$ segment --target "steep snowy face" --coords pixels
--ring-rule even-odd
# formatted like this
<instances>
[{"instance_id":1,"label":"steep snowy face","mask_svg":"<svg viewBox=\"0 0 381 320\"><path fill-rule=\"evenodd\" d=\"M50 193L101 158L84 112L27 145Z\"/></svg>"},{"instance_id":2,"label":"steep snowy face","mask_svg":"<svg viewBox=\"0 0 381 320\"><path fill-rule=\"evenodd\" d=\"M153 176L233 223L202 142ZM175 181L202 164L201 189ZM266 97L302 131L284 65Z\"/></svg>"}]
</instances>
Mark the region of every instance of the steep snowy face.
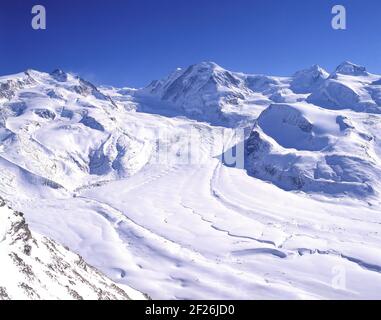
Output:
<instances>
[{"instance_id":1,"label":"steep snowy face","mask_svg":"<svg viewBox=\"0 0 381 320\"><path fill-rule=\"evenodd\" d=\"M245 83L247 87L251 90L255 92L261 92L267 94L271 94L275 92L278 88L282 86L282 81L276 77L272 77L264 75L247 75L245 78Z\"/></svg>"},{"instance_id":2,"label":"steep snowy face","mask_svg":"<svg viewBox=\"0 0 381 320\"><path fill-rule=\"evenodd\" d=\"M291 88L295 93L310 93L318 87L329 77L329 73L319 66L315 65L307 69L296 72L292 77Z\"/></svg>"},{"instance_id":3,"label":"steep snowy face","mask_svg":"<svg viewBox=\"0 0 381 320\"><path fill-rule=\"evenodd\" d=\"M224 113L224 106L236 106L245 99L250 90L244 85L244 81L240 75L231 72L224 69L212 62L203 62L198 64L192 65L184 70L178 69L171 74L164 80L153 82L141 92L146 93L159 97L161 100L181 109L183 113L189 115L197 117L202 120L221 121L227 120Z\"/></svg>"},{"instance_id":4,"label":"steep snowy face","mask_svg":"<svg viewBox=\"0 0 381 320\"><path fill-rule=\"evenodd\" d=\"M4 76L0 77L0 100L3 99L10 99L14 96L16 91L26 87L34 85L36 83L34 79L31 77L30 72L26 71L26 72L13 75L8 77L9 76Z\"/></svg>"},{"instance_id":5,"label":"steep snowy face","mask_svg":"<svg viewBox=\"0 0 381 320\"><path fill-rule=\"evenodd\" d=\"M335 71L335 74L339 74L353 76L368 76L369 74L364 66L357 65L348 61L345 61L338 66Z\"/></svg>"},{"instance_id":6,"label":"steep snowy face","mask_svg":"<svg viewBox=\"0 0 381 320\"><path fill-rule=\"evenodd\" d=\"M212 62L203 62L201 63L189 66L186 70L178 69L170 75L167 79L158 82L154 82L146 89L150 89L153 93L159 93L162 99L175 102L194 97L196 93L211 93L215 91L232 90L239 88L241 84L241 80L232 73L224 69Z\"/></svg>"},{"instance_id":7,"label":"steep snowy face","mask_svg":"<svg viewBox=\"0 0 381 320\"><path fill-rule=\"evenodd\" d=\"M176 70L169 74L166 78L159 80L155 80L150 83L147 87L142 90L144 90L152 94L158 95L158 96L162 97L164 93L173 82L185 72L182 68L177 68Z\"/></svg>"},{"instance_id":8,"label":"steep snowy face","mask_svg":"<svg viewBox=\"0 0 381 320\"><path fill-rule=\"evenodd\" d=\"M31 232L22 214L14 211L7 206L4 201L0 199L0 300L17 299L51 299L80 300L84 299L113 300L128 300L132 298L144 298L144 296L133 289L122 285L118 286L84 261L81 257L73 253L49 239L38 234Z\"/></svg>"},{"instance_id":9,"label":"steep snowy face","mask_svg":"<svg viewBox=\"0 0 381 320\"><path fill-rule=\"evenodd\" d=\"M302 190L308 192L321 192L331 195L339 195L350 194L360 198L374 195L380 191L378 177L381 172L379 165L380 161L374 136L370 135L364 123L353 121L337 112L325 110L306 103L288 105L284 104L272 105L261 114L246 144L247 155L246 168L251 175L271 182L287 190Z\"/></svg>"}]
</instances>

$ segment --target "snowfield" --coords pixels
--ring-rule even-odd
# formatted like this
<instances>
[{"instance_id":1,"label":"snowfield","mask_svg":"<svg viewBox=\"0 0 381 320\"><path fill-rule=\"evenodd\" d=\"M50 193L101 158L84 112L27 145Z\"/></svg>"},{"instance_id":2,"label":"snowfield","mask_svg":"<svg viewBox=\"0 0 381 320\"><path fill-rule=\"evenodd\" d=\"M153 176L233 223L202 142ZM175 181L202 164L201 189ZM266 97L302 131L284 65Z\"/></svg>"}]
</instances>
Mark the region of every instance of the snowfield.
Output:
<instances>
[{"instance_id":1,"label":"snowfield","mask_svg":"<svg viewBox=\"0 0 381 320\"><path fill-rule=\"evenodd\" d=\"M290 78L230 72L211 62L204 62L184 69L177 69L165 79L155 81L143 89L97 87L74 75L57 70L49 74L31 70L16 75L0 77L0 194L16 209L23 212L33 231L49 237L79 254L89 263L121 285L126 285L157 299L381 299L381 210L379 177L381 173L381 77L367 72L365 68L345 61L331 74L318 66L297 72ZM0 240L4 223L0 215Z\"/></svg>"}]
</instances>

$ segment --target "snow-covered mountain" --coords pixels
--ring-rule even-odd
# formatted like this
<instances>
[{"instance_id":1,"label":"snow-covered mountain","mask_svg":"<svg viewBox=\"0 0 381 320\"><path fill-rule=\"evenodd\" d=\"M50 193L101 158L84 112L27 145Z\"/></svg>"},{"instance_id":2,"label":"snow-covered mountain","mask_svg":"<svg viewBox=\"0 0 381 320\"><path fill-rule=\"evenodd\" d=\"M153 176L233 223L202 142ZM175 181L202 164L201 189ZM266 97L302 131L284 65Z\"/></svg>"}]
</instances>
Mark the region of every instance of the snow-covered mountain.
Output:
<instances>
[{"instance_id":1,"label":"snow-covered mountain","mask_svg":"<svg viewBox=\"0 0 381 320\"><path fill-rule=\"evenodd\" d=\"M147 93L152 95L156 95L160 100L173 104L173 106L179 108L180 112L192 116L197 116L201 119L212 121L215 120L229 120L224 117L224 106L231 105L238 105L240 100L245 100L245 93L248 95L249 91L245 86L243 79L239 76L222 68L213 62L202 62L202 63L190 66L184 70L178 69L171 74L166 79L152 82L148 87L143 90L143 94Z\"/></svg>"},{"instance_id":2,"label":"snow-covered mountain","mask_svg":"<svg viewBox=\"0 0 381 320\"><path fill-rule=\"evenodd\" d=\"M353 64L349 62L344 62L338 66L334 72L318 87L314 90L307 100L308 102L327 108L336 110L349 109L360 112L377 113L381 112L381 105L380 94L381 96L380 76L368 73L364 67Z\"/></svg>"},{"instance_id":3,"label":"snow-covered mountain","mask_svg":"<svg viewBox=\"0 0 381 320\"><path fill-rule=\"evenodd\" d=\"M309 192L321 192L331 195L346 194L361 198L379 194L380 186L378 179L381 173L379 146L377 138L371 130L374 125L368 123L369 118L364 119L356 115L349 116L328 110L319 108L307 103L299 103L295 104L273 104L261 113L247 142L247 157L246 161L248 172L259 178L270 181L287 190L303 190Z\"/></svg>"},{"instance_id":4,"label":"snow-covered mountain","mask_svg":"<svg viewBox=\"0 0 381 320\"><path fill-rule=\"evenodd\" d=\"M329 77L329 73L319 66L315 65L307 69L299 71L294 74L291 83L291 88L294 92L299 93L310 93L320 87L325 80Z\"/></svg>"},{"instance_id":5,"label":"snow-covered mountain","mask_svg":"<svg viewBox=\"0 0 381 320\"><path fill-rule=\"evenodd\" d=\"M316 65L286 77L249 74L229 71L212 62L202 62L174 72L140 89L97 86L75 75L59 70L48 73L31 70L0 78L0 195L14 208L24 213L33 233L44 235L80 254L89 263L118 283L130 286L155 298L296 298L379 298L381 285L380 223L381 125L381 76L367 72L365 68L349 62L342 63L331 74ZM235 167L226 161L231 150L237 156L244 155L243 167ZM36 264L35 269L45 270L43 266Z\"/></svg>"},{"instance_id":6,"label":"snow-covered mountain","mask_svg":"<svg viewBox=\"0 0 381 320\"><path fill-rule=\"evenodd\" d=\"M0 284L0 300L29 299L52 299L79 300L86 299L109 300L128 300L132 298L145 298L142 294L128 287L116 284L104 276L98 271L89 265L79 256L44 236L31 232L22 214L13 210L6 205L4 201L0 199L0 253L1 261Z\"/></svg>"}]
</instances>

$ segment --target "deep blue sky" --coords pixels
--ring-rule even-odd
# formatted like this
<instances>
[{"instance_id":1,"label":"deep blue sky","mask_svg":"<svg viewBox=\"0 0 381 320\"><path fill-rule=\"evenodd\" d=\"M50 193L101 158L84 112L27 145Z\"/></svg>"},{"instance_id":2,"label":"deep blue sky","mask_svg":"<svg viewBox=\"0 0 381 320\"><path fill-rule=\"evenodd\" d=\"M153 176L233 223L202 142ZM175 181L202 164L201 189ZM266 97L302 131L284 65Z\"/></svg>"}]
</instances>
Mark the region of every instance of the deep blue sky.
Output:
<instances>
[{"instance_id":1,"label":"deep blue sky","mask_svg":"<svg viewBox=\"0 0 381 320\"><path fill-rule=\"evenodd\" d=\"M211 59L229 70L278 75L288 75L299 69L317 63L328 69L332 69L345 59L364 65L372 72L381 73L381 1L377 0L205 0L0 0L0 74L10 74L30 68L49 71L59 67L67 71L75 72L96 83L124 86L144 86L153 79L162 78L175 68ZM336 31L331 28L331 9L334 4L344 4L347 8L348 30ZM36 31L31 28L31 9L34 4L44 4L47 11L47 31Z\"/></svg>"}]
</instances>

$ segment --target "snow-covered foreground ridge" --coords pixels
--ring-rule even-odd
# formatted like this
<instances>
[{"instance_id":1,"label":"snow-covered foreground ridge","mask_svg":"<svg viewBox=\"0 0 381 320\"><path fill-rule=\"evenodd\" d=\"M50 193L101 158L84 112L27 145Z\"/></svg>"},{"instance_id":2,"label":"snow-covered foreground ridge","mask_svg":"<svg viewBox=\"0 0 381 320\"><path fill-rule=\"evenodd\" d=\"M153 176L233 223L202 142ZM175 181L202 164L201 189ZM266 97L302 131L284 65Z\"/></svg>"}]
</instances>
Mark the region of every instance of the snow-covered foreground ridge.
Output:
<instances>
[{"instance_id":1,"label":"snow-covered foreground ridge","mask_svg":"<svg viewBox=\"0 0 381 320\"><path fill-rule=\"evenodd\" d=\"M21 299L73 299L78 300L87 299L110 300L128 300L132 298L144 298L143 295L128 287L117 285L90 266L79 256L71 252L49 239L30 231L22 214L13 210L6 205L4 201L0 199L0 256L1 260L0 273L0 300Z\"/></svg>"},{"instance_id":2,"label":"snow-covered foreground ridge","mask_svg":"<svg viewBox=\"0 0 381 320\"><path fill-rule=\"evenodd\" d=\"M0 193L15 209L24 212L32 230L49 237L84 257L86 261L117 282L128 285L155 298L183 299L188 298L293 298L381 298L381 275L380 226L381 222L380 181L381 77L367 72L365 68L345 61L331 73L318 66L296 72L292 77L277 77L230 72L211 62L203 62L184 69L177 69L166 78L156 81L142 89L98 87L74 75L57 70L49 74L31 70L16 75L0 77Z\"/></svg>"}]
</instances>

